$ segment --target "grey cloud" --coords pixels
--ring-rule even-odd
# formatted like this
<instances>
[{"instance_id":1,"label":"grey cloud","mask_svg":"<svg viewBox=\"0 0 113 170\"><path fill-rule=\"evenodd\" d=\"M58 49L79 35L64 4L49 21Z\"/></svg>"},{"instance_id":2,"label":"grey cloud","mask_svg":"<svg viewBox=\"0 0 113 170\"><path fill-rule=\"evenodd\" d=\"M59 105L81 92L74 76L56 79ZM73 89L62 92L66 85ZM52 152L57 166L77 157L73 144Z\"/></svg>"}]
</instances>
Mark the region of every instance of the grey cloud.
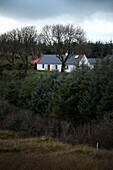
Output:
<instances>
[{"instance_id":1,"label":"grey cloud","mask_svg":"<svg viewBox=\"0 0 113 170\"><path fill-rule=\"evenodd\" d=\"M2 16L9 17L20 20L24 19L44 19L57 16L68 14L66 15L70 15L82 21L86 18L91 16L96 13L112 13L113 15L113 0L70 0L40 0L42 1L36 0L0 0L0 15Z\"/></svg>"},{"instance_id":2,"label":"grey cloud","mask_svg":"<svg viewBox=\"0 0 113 170\"><path fill-rule=\"evenodd\" d=\"M83 13L84 11L84 15L86 15L90 13L91 14L98 13L96 12L109 13L109 12L113 13L113 0L82 0L78 1L74 0L66 0L67 3L70 4L71 7L76 9L78 10L79 8L79 13Z\"/></svg>"},{"instance_id":3,"label":"grey cloud","mask_svg":"<svg viewBox=\"0 0 113 170\"><path fill-rule=\"evenodd\" d=\"M41 2L36 0L11 0L9 1L4 0L0 1L0 15L7 16L19 19L25 18L23 19L39 19L51 17L55 16L63 14L62 13L62 7L63 3L59 0L41 0Z\"/></svg>"}]
</instances>

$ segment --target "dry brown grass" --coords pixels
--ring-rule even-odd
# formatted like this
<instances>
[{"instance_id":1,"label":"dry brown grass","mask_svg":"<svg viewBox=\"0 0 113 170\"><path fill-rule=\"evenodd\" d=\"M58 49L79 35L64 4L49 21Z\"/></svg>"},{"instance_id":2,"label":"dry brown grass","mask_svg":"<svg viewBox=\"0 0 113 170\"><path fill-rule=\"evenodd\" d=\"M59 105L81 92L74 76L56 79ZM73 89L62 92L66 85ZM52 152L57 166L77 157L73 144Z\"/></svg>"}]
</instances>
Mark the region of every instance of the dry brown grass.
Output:
<instances>
[{"instance_id":1,"label":"dry brown grass","mask_svg":"<svg viewBox=\"0 0 113 170\"><path fill-rule=\"evenodd\" d=\"M0 131L0 170L113 170L113 151L102 150L98 150L94 148L91 148L87 146L83 145L72 146L71 144L65 144L55 139L43 137L37 138L23 138L21 137L17 134L12 132L4 131Z\"/></svg>"}]
</instances>

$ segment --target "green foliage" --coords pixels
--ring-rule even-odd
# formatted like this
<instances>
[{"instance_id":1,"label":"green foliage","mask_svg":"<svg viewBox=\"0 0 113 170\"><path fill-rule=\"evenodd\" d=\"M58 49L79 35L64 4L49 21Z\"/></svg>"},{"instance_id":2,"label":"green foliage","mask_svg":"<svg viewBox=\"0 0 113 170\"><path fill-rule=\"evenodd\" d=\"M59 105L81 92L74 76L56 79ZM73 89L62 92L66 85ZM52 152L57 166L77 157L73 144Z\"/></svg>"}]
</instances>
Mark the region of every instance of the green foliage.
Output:
<instances>
[{"instance_id":1,"label":"green foliage","mask_svg":"<svg viewBox=\"0 0 113 170\"><path fill-rule=\"evenodd\" d=\"M72 72L66 77L65 78L61 85L61 86L58 87L58 92L53 96L54 100L53 101L52 116L62 119L69 120L73 121L78 122L80 121L80 117L78 107L78 103L79 101L82 97L82 92L87 88L87 84L85 80L86 80L89 72L89 70L85 66L84 69L81 65L81 67L78 67L77 70ZM81 83L81 82L83 82L82 86Z\"/></svg>"},{"instance_id":2,"label":"green foliage","mask_svg":"<svg viewBox=\"0 0 113 170\"><path fill-rule=\"evenodd\" d=\"M43 75L42 73L28 76L19 78L16 75L10 74L8 78L7 74L2 77L0 84L0 97L7 99L11 103L15 105L30 109L39 114L53 117L64 120L72 121L77 123L82 122L87 122L102 119L106 113L112 111L113 91L113 63L107 61L96 65L93 70L89 70L89 68L83 65L79 67L75 70L70 73L60 73L56 71L52 72L47 72Z\"/></svg>"},{"instance_id":3,"label":"green foliage","mask_svg":"<svg viewBox=\"0 0 113 170\"><path fill-rule=\"evenodd\" d=\"M5 89L4 98L6 99L11 103L15 105L17 105L19 98L19 82L17 81L14 82L13 80L10 84L9 82L9 86L7 83L8 87L8 88Z\"/></svg>"},{"instance_id":4,"label":"green foliage","mask_svg":"<svg viewBox=\"0 0 113 170\"><path fill-rule=\"evenodd\" d=\"M54 99L52 112L54 116L62 119L66 119L70 120L71 119L75 119L75 116L77 120L78 114L77 103L79 99L79 86L76 85L79 85L75 82L70 83L72 84L69 84L69 86L67 82L63 82L63 83L59 89L58 88L58 93L54 95Z\"/></svg>"},{"instance_id":5,"label":"green foliage","mask_svg":"<svg viewBox=\"0 0 113 170\"><path fill-rule=\"evenodd\" d=\"M27 76L22 82L21 80L21 83L19 91L19 98L18 105L24 108L30 108L31 106L31 94L33 89L35 85L35 81L33 77L32 78Z\"/></svg>"},{"instance_id":6,"label":"green foliage","mask_svg":"<svg viewBox=\"0 0 113 170\"><path fill-rule=\"evenodd\" d=\"M51 97L49 93L50 93L49 88L47 84L47 82L41 80L41 81L40 83L40 78L38 82L38 83L34 90L33 90L31 99L32 105L32 109L36 112L43 114L47 113L48 99ZM46 87L45 85L46 83Z\"/></svg>"},{"instance_id":7,"label":"green foliage","mask_svg":"<svg viewBox=\"0 0 113 170\"><path fill-rule=\"evenodd\" d=\"M100 117L101 115L101 117L108 112L111 112L113 109L113 81L110 81L106 87L105 91L102 93L102 99L100 100L100 104L98 106L98 113Z\"/></svg>"},{"instance_id":8,"label":"green foliage","mask_svg":"<svg viewBox=\"0 0 113 170\"><path fill-rule=\"evenodd\" d=\"M97 118L97 114L96 116L97 110L97 105L100 100L101 94L99 91L100 91L99 86L95 79L91 79L87 90L85 92L83 98L82 96L82 100L80 100L78 104L78 108L80 113L81 120L85 121L83 122L89 121L93 119L96 120Z\"/></svg>"},{"instance_id":9,"label":"green foliage","mask_svg":"<svg viewBox=\"0 0 113 170\"><path fill-rule=\"evenodd\" d=\"M0 77L2 74L3 68L1 64L0 65Z\"/></svg>"},{"instance_id":10,"label":"green foliage","mask_svg":"<svg viewBox=\"0 0 113 170\"><path fill-rule=\"evenodd\" d=\"M51 109L52 101L52 92L57 90L57 86L62 79L59 77L57 81L57 78L59 74L58 72L54 72L51 74L47 74L39 76L36 77L35 82L35 87L32 92L31 97L32 108L34 111L43 115L47 115L49 114L48 111L49 110Z\"/></svg>"}]
</instances>

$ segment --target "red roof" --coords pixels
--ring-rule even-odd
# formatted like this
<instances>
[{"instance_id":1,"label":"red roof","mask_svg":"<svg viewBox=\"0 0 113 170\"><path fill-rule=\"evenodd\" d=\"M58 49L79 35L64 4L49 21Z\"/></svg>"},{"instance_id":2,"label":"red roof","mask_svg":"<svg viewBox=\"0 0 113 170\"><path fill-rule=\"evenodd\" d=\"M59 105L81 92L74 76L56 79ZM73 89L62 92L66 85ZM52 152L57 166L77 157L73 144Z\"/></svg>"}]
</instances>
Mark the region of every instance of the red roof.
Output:
<instances>
[{"instance_id":1,"label":"red roof","mask_svg":"<svg viewBox=\"0 0 113 170\"><path fill-rule=\"evenodd\" d=\"M32 61L29 62L31 63L38 63L41 58L42 58L44 54L43 53L41 57L36 59Z\"/></svg>"}]
</instances>

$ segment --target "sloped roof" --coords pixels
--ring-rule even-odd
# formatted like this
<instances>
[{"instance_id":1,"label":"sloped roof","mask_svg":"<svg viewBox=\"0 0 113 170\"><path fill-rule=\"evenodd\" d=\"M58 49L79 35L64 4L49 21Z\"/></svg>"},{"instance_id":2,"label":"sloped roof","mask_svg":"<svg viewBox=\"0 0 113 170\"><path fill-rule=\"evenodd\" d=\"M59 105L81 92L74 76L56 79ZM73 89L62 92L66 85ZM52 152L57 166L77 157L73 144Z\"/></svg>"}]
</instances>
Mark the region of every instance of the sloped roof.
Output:
<instances>
[{"instance_id":1,"label":"sloped roof","mask_svg":"<svg viewBox=\"0 0 113 170\"><path fill-rule=\"evenodd\" d=\"M39 63L37 62L41 59L39 58L36 59L32 61L29 62L31 63Z\"/></svg>"},{"instance_id":2,"label":"sloped roof","mask_svg":"<svg viewBox=\"0 0 113 170\"><path fill-rule=\"evenodd\" d=\"M38 63L38 61L42 58L44 54L43 53L41 57L36 59L32 61L29 62L31 63Z\"/></svg>"},{"instance_id":3,"label":"sloped roof","mask_svg":"<svg viewBox=\"0 0 113 170\"><path fill-rule=\"evenodd\" d=\"M57 56L58 55L52 54L44 54L42 58L41 56L41 58L38 62L38 64L62 64L62 62L60 60ZM75 65L78 63L83 55L78 55L78 58L75 58L75 55L71 56L66 62L66 64ZM65 54L64 57L66 57Z\"/></svg>"},{"instance_id":4,"label":"sloped roof","mask_svg":"<svg viewBox=\"0 0 113 170\"><path fill-rule=\"evenodd\" d=\"M89 63L91 64L95 64L101 61L103 59L97 58L88 58Z\"/></svg>"},{"instance_id":5,"label":"sloped roof","mask_svg":"<svg viewBox=\"0 0 113 170\"><path fill-rule=\"evenodd\" d=\"M110 55L106 56L104 59L103 57L103 61L110 60L108 61L112 61L113 57L113 55Z\"/></svg>"},{"instance_id":6,"label":"sloped roof","mask_svg":"<svg viewBox=\"0 0 113 170\"><path fill-rule=\"evenodd\" d=\"M108 61L106 60L111 61L113 60L113 55L109 55L105 57L98 63L101 63L103 61Z\"/></svg>"}]
</instances>

